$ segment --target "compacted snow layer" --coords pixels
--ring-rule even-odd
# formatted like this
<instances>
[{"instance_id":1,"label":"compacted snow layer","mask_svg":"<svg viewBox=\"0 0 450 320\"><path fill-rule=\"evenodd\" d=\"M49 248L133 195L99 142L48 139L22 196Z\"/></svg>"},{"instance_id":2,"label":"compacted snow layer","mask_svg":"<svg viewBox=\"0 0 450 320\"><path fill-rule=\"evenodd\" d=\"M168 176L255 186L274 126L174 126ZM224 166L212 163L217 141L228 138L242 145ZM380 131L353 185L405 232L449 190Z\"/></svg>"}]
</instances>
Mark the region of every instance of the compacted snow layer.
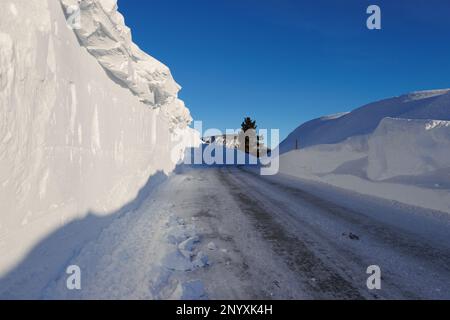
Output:
<instances>
[{"instance_id":1,"label":"compacted snow layer","mask_svg":"<svg viewBox=\"0 0 450 320\"><path fill-rule=\"evenodd\" d=\"M429 174L397 176L393 178L377 181L367 177L368 159L367 152L356 151L345 144L337 144L335 145L321 145L301 150L288 152L280 156L280 173L291 176L320 182L354 191L363 194L376 196L382 198L415 206L437 210L450 214L450 176L449 169L438 170ZM371 159L371 166L383 164L383 168L387 168L387 163L383 158L384 156L377 155ZM397 157L403 157L392 150L392 161L395 166ZM417 163L413 158L405 161L405 165Z\"/></svg>"},{"instance_id":2,"label":"compacted snow layer","mask_svg":"<svg viewBox=\"0 0 450 320\"><path fill-rule=\"evenodd\" d=\"M371 136L369 140L368 167L367 169L368 177L374 180L382 180L398 176L422 175L444 169L448 170L448 178L450 181L450 121L432 120L418 120L385 118Z\"/></svg>"},{"instance_id":3,"label":"compacted snow layer","mask_svg":"<svg viewBox=\"0 0 450 320\"><path fill-rule=\"evenodd\" d=\"M90 213L95 217L102 217L119 210L134 199L150 177L165 176L173 170L179 157L183 154L185 145L200 140L198 134L186 126L190 119L188 112L175 96L179 88L173 80L167 67L141 52L131 41L130 34L116 10L116 1L83 1L81 16L82 28L75 32L67 27L64 9L72 1L53 1L5 0L1 2L0 23L0 272L1 276L16 265L39 240L44 239L51 231L68 224L76 218L81 219L77 237L68 235L62 238L74 244L58 253L57 259L68 259L79 244L99 233L95 225L104 225L107 219L93 218L88 227L81 222ZM125 81L115 69L127 61L134 76ZM147 101L146 94L155 96L154 101Z\"/></svg>"},{"instance_id":4,"label":"compacted snow layer","mask_svg":"<svg viewBox=\"0 0 450 320\"><path fill-rule=\"evenodd\" d=\"M196 168L179 167L179 171L150 192L139 207L115 218L96 238L84 245L66 261L59 262L57 274L40 273L26 278L26 273L18 272L0 280L0 297L9 298L82 299L322 299L449 298L450 269L449 216L434 212L361 195L324 185L281 176L264 177L232 167L200 167ZM40 243L37 252L30 253L37 267L56 262L48 259L55 234ZM382 290L369 291L366 285L368 265L379 265L382 272ZM68 290L66 284L69 275L65 271L68 265L78 265L81 271L81 290Z\"/></svg>"},{"instance_id":5,"label":"compacted snow layer","mask_svg":"<svg viewBox=\"0 0 450 320\"><path fill-rule=\"evenodd\" d=\"M439 120L420 120L385 118L373 134L351 137L340 143L332 144L318 145L285 153L280 156L280 172L289 175L323 182L355 191L413 205L442 211L450 213L450 122Z\"/></svg>"},{"instance_id":6,"label":"compacted snow layer","mask_svg":"<svg viewBox=\"0 0 450 320\"><path fill-rule=\"evenodd\" d=\"M446 212L450 212L450 120L450 89L440 90L420 91L370 104L348 113L325 117L305 123L289 135L280 145L280 172L290 175L324 182L359 192L398 201L405 203Z\"/></svg>"}]
</instances>

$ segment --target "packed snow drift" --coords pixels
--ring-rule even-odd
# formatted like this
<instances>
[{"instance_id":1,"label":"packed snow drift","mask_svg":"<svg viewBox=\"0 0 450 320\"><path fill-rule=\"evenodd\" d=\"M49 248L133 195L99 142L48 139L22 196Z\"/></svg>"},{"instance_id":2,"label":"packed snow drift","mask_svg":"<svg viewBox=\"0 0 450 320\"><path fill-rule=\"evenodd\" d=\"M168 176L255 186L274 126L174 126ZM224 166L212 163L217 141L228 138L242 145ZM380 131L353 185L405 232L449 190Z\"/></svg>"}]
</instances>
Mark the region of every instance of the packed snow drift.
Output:
<instances>
[{"instance_id":1,"label":"packed snow drift","mask_svg":"<svg viewBox=\"0 0 450 320\"><path fill-rule=\"evenodd\" d=\"M450 89L417 92L369 104L351 112L321 118L305 123L291 133L280 145L280 172L287 174L317 180L356 191L431 209L450 212Z\"/></svg>"},{"instance_id":2,"label":"packed snow drift","mask_svg":"<svg viewBox=\"0 0 450 320\"><path fill-rule=\"evenodd\" d=\"M425 119L450 120L450 89L437 90L420 91L368 104L351 112L324 117L307 122L296 129L280 144L280 154L295 149L296 141L299 148L303 148L321 144L333 144L341 142L350 137L369 134L373 133L383 119L387 117L409 119Z\"/></svg>"},{"instance_id":3,"label":"packed snow drift","mask_svg":"<svg viewBox=\"0 0 450 320\"><path fill-rule=\"evenodd\" d=\"M66 225L75 219L84 219L90 213L101 216L106 216L132 202L148 181L156 181L154 177L167 175L174 169L186 146L200 142L199 135L187 126L191 120L190 112L176 96L180 88L173 79L168 68L143 52L132 42L130 30L125 26L123 17L117 12L117 0L90 0L81 2L79 27L74 30L67 27L78 1L60 0L3 0L0 5L0 186L0 276L5 274L25 257L28 252L51 232ZM97 230L90 224L90 231L65 236L60 251L54 258L63 261L76 250L75 244L97 235ZM37 275L51 270L44 266L33 271Z\"/></svg>"},{"instance_id":4,"label":"packed snow drift","mask_svg":"<svg viewBox=\"0 0 450 320\"><path fill-rule=\"evenodd\" d=\"M450 121L434 120L419 120L384 118L369 140L368 149L369 151L367 173L369 178L375 180L383 180L399 176L418 176L430 174L445 169L450 170ZM450 171L447 171L447 178L449 178Z\"/></svg>"}]
</instances>

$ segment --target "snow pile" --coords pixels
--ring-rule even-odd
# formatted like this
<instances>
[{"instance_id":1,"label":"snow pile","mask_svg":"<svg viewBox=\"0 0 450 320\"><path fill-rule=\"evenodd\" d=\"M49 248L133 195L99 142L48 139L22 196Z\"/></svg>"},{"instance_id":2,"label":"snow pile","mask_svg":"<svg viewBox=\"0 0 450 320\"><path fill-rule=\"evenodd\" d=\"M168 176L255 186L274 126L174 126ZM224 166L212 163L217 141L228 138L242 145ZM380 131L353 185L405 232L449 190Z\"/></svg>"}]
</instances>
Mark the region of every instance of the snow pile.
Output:
<instances>
[{"instance_id":1,"label":"snow pile","mask_svg":"<svg viewBox=\"0 0 450 320\"><path fill-rule=\"evenodd\" d=\"M365 135L373 133L383 119L387 117L411 119L427 119L450 120L450 113L449 109L450 101L450 89L445 89L441 90L423 91L413 93L368 104L349 113L344 113L329 117L324 117L307 122L296 129L280 144L280 154L295 149L297 143L298 149L320 144L332 144L344 141L347 138L359 135Z\"/></svg>"},{"instance_id":2,"label":"snow pile","mask_svg":"<svg viewBox=\"0 0 450 320\"><path fill-rule=\"evenodd\" d=\"M117 12L116 0L90 0L81 2L81 29L74 31L68 28L64 9L78 1L55 1L3 0L0 15L0 247L0 277L24 257L37 241L76 218L83 219L90 212L99 215L107 215L134 200L143 186L156 175L167 175L173 170L187 145L199 143L199 135L187 126L190 120L189 112L177 97L179 87L173 80L167 67L142 52L132 43L129 29L124 25L122 16ZM85 232L80 232L74 239L79 242L84 241ZM57 259L63 259L72 252L58 252ZM96 235L95 227L91 224L91 237Z\"/></svg>"},{"instance_id":3,"label":"snow pile","mask_svg":"<svg viewBox=\"0 0 450 320\"><path fill-rule=\"evenodd\" d=\"M280 144L280 172L287 174L328 183L363 193L450 213L450 120L450 89L417 92L373 103L348 113L325 117L308 122L299 127Z\"/></svg>"},{"instance_id":4,"label":"snow pile","mask_svg":"<svg viewBox=\"0 0 450 320\"><path fill-rule=\"evenodd\" d=\"M346 162L360 159L365 156L364 152L367 148L367 140L365 136L350 138L344 143L325 145L318 145L305 149L295 150L280 157L283 161L281 168L282 172L287 168L289 168L291 174L312 175L319 175L332 172Z\"/></svg>"},{"instance_id":5,"label":"snow pile","mask_svg":"<svg viewBox=\"0 0 450 320\"><path fill-rule=\"evenodd\" d=\"M367 171L369 179L378 180L383 180L397 176L408 175L421 175L444 169L450 170L450 121L422 120L416 120L385 118L381 123L369 140L368 167Z\"/></svg>"}]
</instances>

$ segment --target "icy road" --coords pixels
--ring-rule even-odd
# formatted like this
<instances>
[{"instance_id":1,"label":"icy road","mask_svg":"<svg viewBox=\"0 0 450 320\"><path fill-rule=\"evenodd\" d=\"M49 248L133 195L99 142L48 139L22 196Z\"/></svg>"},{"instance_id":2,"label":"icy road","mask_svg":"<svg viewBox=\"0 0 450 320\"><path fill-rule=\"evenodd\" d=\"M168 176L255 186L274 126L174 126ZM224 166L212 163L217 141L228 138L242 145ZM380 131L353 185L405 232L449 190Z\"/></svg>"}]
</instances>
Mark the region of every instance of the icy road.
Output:
<instances>
[{"instance_id":1,"label":"icy road","mask_svg":"<svg viewBox=\"0 0 450 320\"><path fill-rule=\"evenodd\" d=\"M43 298L62 298L215 299L321 299L450 298L450 220L446 214L432 212L355 194L327 186L281 176L267 178L237 167L186 168L173 175L153 192L138 210L129 213L114 222L104 230L99 238L83 247L70 263L78 265L82 271L82 290L69 291L66 287L66 277L64 273L43 292ZM371 264L381 268L381 289L369 290L366 284L369 275L366 271Z\"/></svg>"}]
</instances>

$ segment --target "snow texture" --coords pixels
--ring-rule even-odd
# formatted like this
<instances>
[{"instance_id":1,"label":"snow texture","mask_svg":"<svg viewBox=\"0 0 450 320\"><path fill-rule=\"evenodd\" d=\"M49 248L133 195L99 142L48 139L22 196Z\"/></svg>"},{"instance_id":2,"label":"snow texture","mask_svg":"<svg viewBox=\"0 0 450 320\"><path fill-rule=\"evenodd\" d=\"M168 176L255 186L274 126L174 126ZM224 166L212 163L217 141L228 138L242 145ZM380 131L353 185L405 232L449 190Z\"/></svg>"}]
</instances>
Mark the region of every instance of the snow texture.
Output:
<instances>
[{"instance_id":1,"label":"snow texture","mask_svg":"<svg viewBox=\"0 0 450 320\"><path fill-rule=\"evenodd\" d=\"M137 198L139 190L150 180L151 184L170 174L183 154L185 146L200 142L199 134L187 126L191 119L188 111L177 97L179 87L172 78L168 68L140 50L132 42L130 33L117 9L116 0L86 0L81 2L81 29L73 30L67 27L66 9L78 1L30 0L5 0L1 2L0 23L0 259L0 277L17 265L36 244L50 233L75 221L90 222L81 233L63 236L64 248L49 258L63 262L71 256L83 242L98 235L98 228L109 220L93 217L105 217L124 208ZM44 267L35 269L34 276L43 278L54 269Z\"/></svg>"},{"instance_id":2,"label":"snow texture","mask_svg":"<svg viewBox=\"0 0 450 320\"><path fill-rule=\"evenodd\" d=\"M319 118L305 123L293 131L280 145L280 154L295 149L297 143L298 149L321 144L332 144L344 141L347 138L359 135L365 135L373 133L383 119L387 117L395 118L414 119L423 119L450 120L450 89L439 90L420 91L368 104L351 112Z\"/></svg>"},{"instance_id":3,"label":"snow texture","mask_svg":"<svg viewBox=\"0 0 450 320\"><path fill-rule=\"evenodd\" d=\"M413 205L442 211L450 213L450 121L450 89L417 92L373 103L348 113L316 119L300 126L281 143L280 172L295 176L324 182L351 190ZM299 150L292 150L296 145Z\"/></svg>"},{"instance_id":4,"label":"snow texture","mask_svg":"<svg viewBox=\"0 0 450 320\"><path fill-rule=\"evenodd\" d=\"M157 108L162 108L171 119L171 125L185 128L192 120L189 111L177 96L180 87L172 78L169 68L139 49L137 45L132 42L131 31L125 24L124 18L117 10L117 0L84 0L80 2L76 0L60 0L68 16L74 15L72 8L79 6L79 22L74 30L81 44L93 55L114 81L130 89L144 103Z\"/></svg>"},{"instance_id":5,"label":"snow texture","mask_svg":"<svg viewBox=\"0 0 450 320\"><path fill-rule=\"evenodd\" d=\"M368 177L374 180L382 180L398 176L417 176L431 173L442 169L446 169L450 170L450 121L422 120L416 120L385 118L381 123L369 140L368 170Z\"/></svg>"}]
</instances>

